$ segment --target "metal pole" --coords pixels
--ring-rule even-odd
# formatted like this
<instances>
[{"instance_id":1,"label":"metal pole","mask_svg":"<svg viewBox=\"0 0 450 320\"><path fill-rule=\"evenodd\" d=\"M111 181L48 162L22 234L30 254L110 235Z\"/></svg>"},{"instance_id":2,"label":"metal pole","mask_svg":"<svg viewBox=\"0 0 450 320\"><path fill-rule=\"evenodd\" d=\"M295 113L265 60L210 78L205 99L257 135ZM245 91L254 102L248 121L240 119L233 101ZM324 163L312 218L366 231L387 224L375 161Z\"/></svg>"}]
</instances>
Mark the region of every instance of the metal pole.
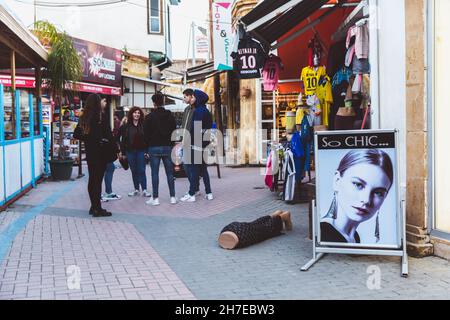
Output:
<instances>
[{"instance_id":1,"label":"metal pole","mask_svg":"<svg viewBox=\"0 0 450 320\"><path fill-rule=\"evenodd\" d=\"M195 35L195 29L196 27L195 22L192 22L191 26L192 30L192 66L195 67L196 65L196 59L195 55L196 55Z\"/></svg>"},{"instance_id":2,"label":"metal pole","mask_svg":"<svg viewBox=\"0 0 450 320\"><path fill-rule=\"evenodd\" d=\"M36 0L34 0L34 24L36 24L37 20L37 11Z\"/></svg>"}]
</instances>

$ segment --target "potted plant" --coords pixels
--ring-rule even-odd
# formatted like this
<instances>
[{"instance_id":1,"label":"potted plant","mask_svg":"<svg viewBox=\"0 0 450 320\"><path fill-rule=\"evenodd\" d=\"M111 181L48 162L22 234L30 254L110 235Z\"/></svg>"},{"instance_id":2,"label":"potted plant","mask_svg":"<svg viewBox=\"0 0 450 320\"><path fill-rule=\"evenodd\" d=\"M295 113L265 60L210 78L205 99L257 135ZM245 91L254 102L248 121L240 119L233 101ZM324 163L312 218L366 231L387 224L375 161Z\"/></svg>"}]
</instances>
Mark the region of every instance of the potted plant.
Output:
<instances>
[{"instance_id":1,"label":"potted plant","mask_svg":"<svg viewBox=\"0 0 450 320\"><path fill-rule=\"evenodd\" d=\"M69 180L72 173L73 159L67 156L63 147L64 135L64 130L62 112L62 103L64 99L64 95L75 89L75 85L76 81L80 80L82 75L82 66L77 52L73 45L72 41L65 32L59 32L55 26L47 21L39 21L35 23L34 33L45 47L49 48L48 66L44 73L45 85L52 98L55 103L55 109L59 109L59 137L58 141L59 147L58 154L55 158L52 151L52 159L48 162L50 163L51 175L54 180Z\"/></svg>"}]
</instances>

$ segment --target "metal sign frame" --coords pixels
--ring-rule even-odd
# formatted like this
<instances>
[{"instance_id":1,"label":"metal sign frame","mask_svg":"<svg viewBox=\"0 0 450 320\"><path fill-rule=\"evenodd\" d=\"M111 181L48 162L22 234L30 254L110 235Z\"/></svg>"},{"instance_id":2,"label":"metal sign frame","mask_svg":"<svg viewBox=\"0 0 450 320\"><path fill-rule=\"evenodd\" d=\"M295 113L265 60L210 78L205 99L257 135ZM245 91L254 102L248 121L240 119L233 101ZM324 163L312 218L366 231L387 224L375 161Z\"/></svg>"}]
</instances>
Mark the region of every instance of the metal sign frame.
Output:
<instances>
[{"instance_id":1,"label":"metal sign frame","mask_svg":"<svg viewBox=\"0 0 450 320\"><path fill-rule=\"evenodd\" d=\"M339 254L367 255L390 256L397 256L402 258L401 265L401 277L407 277L409 272L406 240L406 207L405 200L400 199L399 176L398 163L399 159L398 138L398 130L360 130L356 131L351 131L315 132L315 139L316 177L319 173L320 165L317 160L318 156L318 139L320 135L364 134L391 133L395 134L395 145L396 159L395 163L396 177L395 187L397 203L397 240L398 246L386 245L364 245L341 243L343 244L320 242L320 221L316 215L319 211L319 207L316 204L316 200L312 200L312 220L313 258L301 268L301 271L307 271L325 255L330 253ZM319 198L319 185L316 179L316 198Z\"/></svg>"}]
</instances>

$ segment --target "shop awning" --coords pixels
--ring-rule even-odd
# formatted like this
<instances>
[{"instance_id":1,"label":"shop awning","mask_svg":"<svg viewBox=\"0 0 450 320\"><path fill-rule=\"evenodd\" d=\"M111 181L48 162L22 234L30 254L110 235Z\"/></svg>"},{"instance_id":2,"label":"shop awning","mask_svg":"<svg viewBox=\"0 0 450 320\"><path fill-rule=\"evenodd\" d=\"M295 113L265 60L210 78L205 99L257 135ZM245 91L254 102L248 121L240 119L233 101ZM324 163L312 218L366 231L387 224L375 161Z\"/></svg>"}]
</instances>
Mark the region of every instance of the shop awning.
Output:
<instances>
[{"instance_id":1,"label":"shop awning","mask_svg":"<svg viewBox=\"0 0 450 320\"><path fill-rule=\"evenodd\" d=\"M270 0L266 0L261 3L245 16L241 20L248 32L252 33L261 40L265 41L267 45L272 44L289 31L297 26L301 22L306 19L328 2L328 0L280 0L274 1Z\"/></svg>"},{"instance_id":2,"label":"shop awning","mask_svg":"<svg viewBox=\"0 0 450 320\"><path fill-rule=\"evenodd\" d=\"M7 8L0 4L0 69L6 69L11 67L10 56L10 51L13 50L16 52L16 62L15 64L17 68L32 68L38 66L44 66L47 64L48 54L44 47L39 42L34 35L19 22L14 17L8 10Z\"/></svg>"},{"instance_id":3,"label":"shop awning","mask_svg":"<svg viewBox=\"0 0 450 320\"><path fill-rule=\"evenodd\" d=\"M147 78L143 78L134 76L126 75L122 75L123 78L127 78L152 84L161 86L166 87L171 87L183 89L183 86L178 84L161 81Z\"/></svg>"},{"instance_id":4,"label":"shop awning","mask_svg":"<svg viewBox=\"0 0 450 320\"><path fill-rule=\"evenodd\" d=\"M187 82L193 82L202 81L215 75L221 73L221 71L218 71L214 69L214 61L210 61L212 62L207 63L187 69L187 73L186 77Z\"/></svg>"}]
</instances>

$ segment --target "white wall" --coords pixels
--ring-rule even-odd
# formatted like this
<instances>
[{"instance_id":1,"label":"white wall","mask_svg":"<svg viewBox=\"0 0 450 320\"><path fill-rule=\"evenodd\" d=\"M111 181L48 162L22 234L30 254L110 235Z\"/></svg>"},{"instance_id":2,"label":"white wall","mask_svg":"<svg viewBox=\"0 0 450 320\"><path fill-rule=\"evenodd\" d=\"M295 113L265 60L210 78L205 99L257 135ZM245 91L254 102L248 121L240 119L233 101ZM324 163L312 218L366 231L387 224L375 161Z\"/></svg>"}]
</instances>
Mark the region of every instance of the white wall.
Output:
<instances>
[{"instance_id":1,"label":"white wall","mask_svg":"<svg viewBox=\"0 0 450 320\"><path fill-rule=\"evenodd\" d=\"M167 35L167 29L163 36L159 35L149 35L147 27L147 0L134 0L135 5L128 3L122 3L104 6L82 8L72 7L58 8L50 7L37 7L37 19L49 21L72 36L122 50L126 46L129 52L135 54L148 57L148 50L166 52L165 36ZM33 1L30 1L26 4L12 0L5 0L5 2L23 22L27 27L33 24L34 16ZM166 26L165 12L167 11L166 0L164 0L162 8L164 21L163 26ZM74 0L58 0L57 3L74 3ZM169 47L168 54L172 54Z\"/></svg>"},{"instance_id":2,"label":"white wall","mask_svg":"<svg viewBox=\"0 0 450 320\"><path fill-rule=\"evenodd\" d=\"M34 142L34 159L35 163L34 165L35 173L35 178L37 178L43 174L44 172L44 143L43 139L35 139Z\"/></svg>"},{"instance_id":3,"label":"white wall","mask_svg":"<svg viewBox=\"0 0 450 320\"><path fill-rule=\"evenodd\" d=\"M450 136L450 128L448 124L450 113L448 98L448 94L450 86L449 74L450 70L450 63L449 59L450 51L450 20L447 15L450 11L450 1L446 0L435 0L435 36L434 43L435 47L434 64L434 91L432 95L434 99L434 128L435 146L434 150L435 170L435 200L436 228L443 231L450 232L450 186L449 182L450 178L450 167L448 163L450 156L450 150L448 146L448 139Z\"/></svg>"},{"instance_id":4,"label":"white wall","mask_svg":"<svg viewBox=\"0 0 450 320\"><path fill-rule=\"evenodd\" d=\"M22 170L21 177L21 183L22 183L21 187L24 187L32 182L32 167L31 146L31 141L26 141L21 143L21 172Z\"/></svg>"},{"instance_id":5,"label":"white wall","mask_svg":"<svg viewBox=\"0 0 450 320\"><path fill-rule=\"evenodd\" d=\"M137 106L143 108L151 108L153 105L151 98L155 91L155 85L143 81L137 80L133 80L129 78L123 78L124 86L130 90L129 94L125 92L121 100L120 106L128 106L126 107Z\"/></svg>"},{"instance_id":6,"label":"white wall","mask_svg":"<svg viewBox=\"0 0 450 320\"><path fill-rule=\"evenodd\" d=\"M11 196L17 191L21 190L21 180L20 167L21 163L20 158L20 143L10 145L6 145L4 150L5 154L5 177L4 177L6 185L6 198Z\"/></svg>"},{"instance_id":7,"label":"white wall","mask_svg":"<svg viewBox=\"0 0 450 320\"><path fill-rule=\"evenodd\" d=\"M406 185L406 76L406 56L405 25L405 0L370 0L371 8L370 12L372 17L376 12L378 23L378 80L375 76L372 81L373 97L378 85L379 99L373 98L373 107L375 111L378 105L378 113L376 110L374 114L374 122L379 122L379 128L386 129L397 129L400 131L399 136L399 140L400 159L399 159L402 196L404 196ZM374 44L377 40L372 37L371 50L371 55L375 54L376 47ZM372 76L376 75L377 70L373 70Z\"/></svg>"}]
</instances>

